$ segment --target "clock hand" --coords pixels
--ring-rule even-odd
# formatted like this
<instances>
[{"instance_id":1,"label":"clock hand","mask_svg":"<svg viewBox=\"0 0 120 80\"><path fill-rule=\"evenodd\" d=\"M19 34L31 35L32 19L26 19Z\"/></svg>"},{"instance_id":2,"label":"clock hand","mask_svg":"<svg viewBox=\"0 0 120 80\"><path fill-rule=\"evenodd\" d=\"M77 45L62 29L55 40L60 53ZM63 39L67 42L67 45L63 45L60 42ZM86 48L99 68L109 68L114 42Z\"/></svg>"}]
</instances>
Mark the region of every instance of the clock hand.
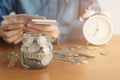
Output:
<instances>
[{"instance_id":1,"label":"clock hand","mask_svg":"<svg viewBox=\"0 0 120 80\"><path fill-rule=\"evenodd\" d=\"M96 35L99 29L98 27L99 25L99 20L97 20L97 27L96 25L97 28L94 34L92 35L95 36Z\"/></svg>"}]
</instances>

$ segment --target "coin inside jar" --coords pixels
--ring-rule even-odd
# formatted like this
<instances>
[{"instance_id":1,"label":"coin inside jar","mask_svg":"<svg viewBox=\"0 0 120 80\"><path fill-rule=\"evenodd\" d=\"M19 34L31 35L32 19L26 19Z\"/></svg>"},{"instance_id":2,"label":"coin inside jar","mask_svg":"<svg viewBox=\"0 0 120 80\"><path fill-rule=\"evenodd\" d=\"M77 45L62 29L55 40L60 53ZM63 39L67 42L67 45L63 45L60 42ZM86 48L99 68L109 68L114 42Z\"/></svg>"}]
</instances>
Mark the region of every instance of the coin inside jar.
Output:
<instances>
[{"instance_id":1,"label":"coin inside jar","mask_svg":"<svg viewBox=\"0 0 120 80\"><path fill-rule=\"evenodd\" d=\"M23 43L21 47L21 63L25 68L34 69L43 68L49 65L51 62L53 58L53 46L51 41L51 37L49 33L24 33L23 36L22 43Z\"/></svg>"}]
</instances>

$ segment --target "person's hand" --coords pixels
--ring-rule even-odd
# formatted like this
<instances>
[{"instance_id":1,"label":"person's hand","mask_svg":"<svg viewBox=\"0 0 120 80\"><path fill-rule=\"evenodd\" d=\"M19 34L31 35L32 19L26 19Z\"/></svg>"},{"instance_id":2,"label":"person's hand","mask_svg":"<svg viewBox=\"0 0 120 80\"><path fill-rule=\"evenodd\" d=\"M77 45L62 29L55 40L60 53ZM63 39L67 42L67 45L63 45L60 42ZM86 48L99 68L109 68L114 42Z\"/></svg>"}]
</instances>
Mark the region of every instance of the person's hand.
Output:
<instances>
[{"instance_id":1,"label":"person's hand","mask_svg":"<svg viewBox=\"0 0 120 80\"><path fill-rule=\"evenodd\" d=\"M4 24L6 25L1 25L0 28L0 37L2 37L2 39L8 43L18 44L22 39L23 30L24 26L23 24Z\"/></svg>"},{"instance_id":2,"label":"person's hand","mask_svg":"<svg viewBox=\"0 0 120 80\"><path fill-rule=\"evenodd\" d=\"M57 25L53 24L49 25L45 25L33 24L27 24L25 30L27 32L46 32L51 33L52 41L52 42L56 41L56 40L58 37L59 33L59 29Z\"/></svg>"}]
</instances>

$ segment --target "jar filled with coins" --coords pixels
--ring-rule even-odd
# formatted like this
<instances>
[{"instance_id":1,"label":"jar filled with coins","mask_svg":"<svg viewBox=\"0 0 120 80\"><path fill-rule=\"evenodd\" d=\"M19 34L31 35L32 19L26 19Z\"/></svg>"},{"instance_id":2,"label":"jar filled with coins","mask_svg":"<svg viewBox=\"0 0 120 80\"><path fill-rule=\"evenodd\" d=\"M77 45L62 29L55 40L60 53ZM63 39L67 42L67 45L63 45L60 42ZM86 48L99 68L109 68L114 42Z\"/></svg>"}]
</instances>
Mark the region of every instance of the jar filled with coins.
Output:
<instances>
[{"instance_id":1,"label":"jar filled with coins","mask_svg":"<svg viewBox=\"0 0 120 80\"><path fill-rule=\"evenodd\" d=\"M51 62L53 58L53 46L51 41L51 37L49 33L24 33L23 37L22 42L23 43L21 47L21 62L22 66L29 69L33 69L44 68L48 66Z\"/></svg>"}]
</instances>

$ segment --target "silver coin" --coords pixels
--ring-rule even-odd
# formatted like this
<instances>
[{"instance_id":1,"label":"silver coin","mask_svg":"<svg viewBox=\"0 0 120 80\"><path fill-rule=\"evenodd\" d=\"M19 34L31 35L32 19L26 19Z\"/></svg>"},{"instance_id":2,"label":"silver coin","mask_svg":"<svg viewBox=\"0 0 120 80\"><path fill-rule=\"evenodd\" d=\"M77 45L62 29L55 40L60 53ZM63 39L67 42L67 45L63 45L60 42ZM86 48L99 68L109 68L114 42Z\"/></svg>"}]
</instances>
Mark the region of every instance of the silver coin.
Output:
<instances>
[{"instance_id":1,"label":"silver coin","mask_svg":"<svg viewBox=\"0 0 120 80\"><path fill-rule=\"evenodd\" d=\"M53 55L51 54L47 54L43 59L42 57L41 63L42 65L47 66L51 61L53 57Z\"/></svg>"},{"instance_id":2,"label":"silver coin","mask_svg":"<svg viewBox=\"0 0 120 80\"><path fill-rule=\"evenodd\" d=\"M39 51L40 50L40 46L38 44L34 44L34 45L28 47L28 52L31 53L35 53Z\"/></svg>"}]
</instances>

